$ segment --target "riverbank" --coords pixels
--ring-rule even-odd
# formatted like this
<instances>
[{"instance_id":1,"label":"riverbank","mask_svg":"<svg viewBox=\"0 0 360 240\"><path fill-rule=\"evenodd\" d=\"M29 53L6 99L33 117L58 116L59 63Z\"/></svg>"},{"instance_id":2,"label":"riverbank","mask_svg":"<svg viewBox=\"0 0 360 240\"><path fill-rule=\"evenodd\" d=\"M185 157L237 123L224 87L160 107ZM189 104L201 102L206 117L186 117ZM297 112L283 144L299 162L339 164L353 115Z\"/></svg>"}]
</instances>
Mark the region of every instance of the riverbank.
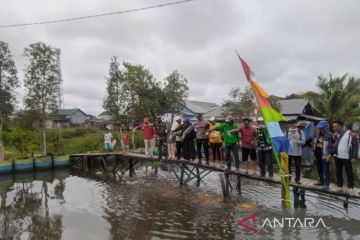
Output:
<instances>
[{"instance_id":1,"label":"riverbank","mask_svg":"<svg viewBox=\"0 0 360 240\"><path fill-rule=\"evenodd\" d=\"M96 128L86 127L81 127L77 128L72 128L50 129L46 129L47 143L47 152L56 154L57 155L64 155L87 152L100 152L104 151L103 140L104 131ZM30 132L32 136L31 140L21 144L29 150L23 157L21 152L17 149L11 141L5 142L5 160L10 160L30 157L32 152L35 155L40 155L41 137L39 131L32 130ZM144 146L143 140L141 132L134 132L134 143L137 148L143 148ZM112 136L116 139L117 143L115 146L115 151L121 150L120 135L118 131L112 131ZM129 147L133 148L132 142Z\"/></svg>"}]
</instances>

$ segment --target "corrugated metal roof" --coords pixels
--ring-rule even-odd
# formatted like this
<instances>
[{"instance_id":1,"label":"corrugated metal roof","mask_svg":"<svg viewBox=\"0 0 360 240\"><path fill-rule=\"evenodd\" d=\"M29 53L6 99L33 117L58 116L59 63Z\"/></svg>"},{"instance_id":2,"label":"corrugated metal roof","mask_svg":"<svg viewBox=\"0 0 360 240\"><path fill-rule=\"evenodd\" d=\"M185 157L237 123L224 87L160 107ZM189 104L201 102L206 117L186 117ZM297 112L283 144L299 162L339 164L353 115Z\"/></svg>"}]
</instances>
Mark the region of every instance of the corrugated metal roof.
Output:
<instances>
[{"instance_id":1,"label":"corrugated metal roof","mask_svg":"<svg viewBox=\"0 0 360 240\"><path fill-rule=\"evenodd\" d=\"M310 120L318 121L323 120L325 120L325 118L317 117L318 116L314 116L302 114L300 115L288 115L284 116L287 120L291 120L304 119L304 118Z\"/></svg>"},{"instance_id":2,"label":"corrugated metal roof","mask_svg":"<svg viewBox=\"0 0 360 240\"><path fill-rule=\"evenodd\" d=\"M57 115L62 116L67 116L71 115L75 112L79 110L82 111L79 109L58 109L57 114Z\"/></svg>"},{"instance_id":3,"label":"corrugated metal roof","mask_svg":"<svg viewBox=\"0 0 360 240\"><path fill-rule=\"evenodd\" d=\"M281 106L281 112L283 115L287 115L298 114L298 115L302 114L305 107L309 102L308 100L302 99L291 99L287 100L280 100L279 103Z\"/></svg>"},{"instance_id":4,"label":"corrugated metal roof","mask_svg":"<svg viewBox=\"0 0 360 240\"><path fill-rule=\"evenodd\" d=\"M57 112L57 116L66 117L71 115L78 111L79 111L85 115L86 116L88 116L85 112L80 109L58 109Z\"/></svg>"},{"instance_id":5,"label":"corrugated metal roof","mask_svg":"<svg viewBox=\"0 0 360 240\"><path fill-rule=\"evenodd\" d=\"M223 119L224 117L224 109L222 107L218 106L219 107L215 107L211 109L211 110L207 112L203 115L204 119L208 120L211 117L215 117L217 119Z\"/></svg>"},{"instance_id":6,"label":"corrugated metal roof","mask_svg":"<svg viewBox=\"0 0 360 240\"><path fill-rule=\"evenodd\" d=\"M186 108L187 108L194 113L205 113L209 111L213 108L219 106L215 103L205 102L195 101L185 100Z\"/></svg>"}]
</instances>

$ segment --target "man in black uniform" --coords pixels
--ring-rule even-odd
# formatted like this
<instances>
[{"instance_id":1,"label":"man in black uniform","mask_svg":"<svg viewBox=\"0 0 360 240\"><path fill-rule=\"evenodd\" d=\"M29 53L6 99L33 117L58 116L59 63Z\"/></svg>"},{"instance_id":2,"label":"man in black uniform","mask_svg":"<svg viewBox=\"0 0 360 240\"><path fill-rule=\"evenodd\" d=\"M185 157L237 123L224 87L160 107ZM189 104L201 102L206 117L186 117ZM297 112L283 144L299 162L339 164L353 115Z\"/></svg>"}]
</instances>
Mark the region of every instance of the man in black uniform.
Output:
<instances>
[{"instance_id":1,"label":"man in black uniform","mask_svg":"<svg viewBox=\"0 0 360 240\"><path fill-rule=\"evenodd\" d=\"M162 159L162 156L166 156L164 157L167 158L167 127L165 122L163 122L161 118L157 118L156 125L155 123L156 138L158 142L159 159Z\"/></svg>"}]
</instances>

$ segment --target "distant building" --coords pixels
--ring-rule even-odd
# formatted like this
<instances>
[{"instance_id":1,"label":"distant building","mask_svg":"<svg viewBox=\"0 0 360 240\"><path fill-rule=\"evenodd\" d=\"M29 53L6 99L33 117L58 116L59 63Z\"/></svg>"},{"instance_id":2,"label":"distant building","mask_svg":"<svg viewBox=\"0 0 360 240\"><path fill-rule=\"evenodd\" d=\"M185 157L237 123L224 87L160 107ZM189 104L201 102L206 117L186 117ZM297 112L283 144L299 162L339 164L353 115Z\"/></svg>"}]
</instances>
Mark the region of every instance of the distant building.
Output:
<instances>
[{"instance_id":1,"label":"distant building","mask_svg":"<svg viewBox=\"0 0 360 240\"><path fill-rule=\"evenodd\" d=\"M190 120L195 120L198 113L206 114L208 112L214 109L220 107L215 103L206 102L196 101L186 100L185 102L185 106L182 107L181 111L181 115L184 117L190 118Z\"/></svg>"},{"instance_id":2,"label":"distant building","mask_svg":"<svg viewBox=\"0 0 360 240\"><path fill-rule=\"evenodd\" d=\"M214 108L213 108L209 111L204 114L203 116L205 120L209 120L212 117L216 117L214 118L218 121L225 121L226 115L225 109L223 107L219 106Z\"/></svg>"},{"instance_id":3,"label":"distant building","mask_svg":"<svg viewBox=\"0 0 360 240\"><path fill-rule=\"evenodd\" d=\"M97 118L100 119L104 120L111 121L113 120L111 115L110 112L106 111L105 111L101 113L100 113Z\"/></svg>"},{"instance_id":4,"label":"distant building","mask_svg":"<svg viewBox=\"0 0 360 240\"><path fill-rule=\"evenodd\" d=\"M301 120L310 120L317 121L322 120L324 119L316 116L315 117L315 112L312 106L308 100L302 99L286 99L278 101L281 107L281 109L280 110L283 116L288 120L294 120L292 119Z\"/></svg>"},{"instance_id":5,"label":"distant building","mask_svg":"<svg viewBox=\"0 0 360 240\"><path fill-rule=\"evenodd\" d=\"M280 111L284 116L288 120L296 119L301 120L307 120L318 121L324 119L319 117L315 116L315 112L312 106L308 100L303 99L301 94L292 94L285 98L283 98L275 95L271 95L270 98L278 102L281 107ZM188 117L192 121L196 119L196 114L202 113L205 120L207 120L211 117L215 117L216 119L221 121L225 119L226 113L224 107L220 106L215 103L197 101L193 101L187 100L181 111L181 115L184 117Z\"/></svg>"},{"instance_id":6,"label":"distant building","mask_svg":"<svg viewBox=\"0 0 360 240\"><path fill-rule=\"evenodd\" d=\"M84 125L86 124L89 118L89 116L84 112L80 109L58 109L56 113L52 116L47 119L45 123L47 129L48 128L65 128Z\"/></svg>"},{"instance_id":7,"label":"distant building","mask_svg":"<svg viewBox=\"0 0 360 240\"><path fill-rule=\"evenodd\" d=\"M105 111L101 113L96 117L91 119L90 120L90 125L94 127L96 127L100 129L106 129L113 130L114 128L114 122L112 117L110 113L106 111Z\"/></svg>"}]
</instances>

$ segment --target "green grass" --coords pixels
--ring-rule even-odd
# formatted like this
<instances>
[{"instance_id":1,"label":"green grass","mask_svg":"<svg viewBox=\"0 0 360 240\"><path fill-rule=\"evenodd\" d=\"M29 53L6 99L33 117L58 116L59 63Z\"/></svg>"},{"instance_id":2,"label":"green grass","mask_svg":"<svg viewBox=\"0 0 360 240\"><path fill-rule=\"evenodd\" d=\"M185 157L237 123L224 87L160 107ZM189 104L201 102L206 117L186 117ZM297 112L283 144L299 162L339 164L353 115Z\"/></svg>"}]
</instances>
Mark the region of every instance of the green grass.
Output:
<instances>
[{"instance_id":1,"label":"green grass","mask_svg":"<svg viewBox=\"0 0 360 240\"><path fill-rule=\"evenodd\" d=\"M47 135L47 153L51 152L60 155L79 153L90 152L100 152L104 151L104 144L103 139L104 131L94 128L90 128L80 127L78 128L56 129L48 129L46 133ZM9 142L5 147L6 150L5 155L6 160L23 158L21 155ZM37 131L33 131L34 137L36 139L35 143L32 143L33 147L31 148L35 155L39 155L40 153L41 134ZM143 133L140 131L136 131L134 139L135 139L135 146L138 148L144 148L143 137ZM114 150L121 150L121 143L118 131L112 131L112 136L118 140ZM31 157L31 151L26 155ZM134 148L133 147L130 141L130 148Z\"/></svg>"}]
</instances>

